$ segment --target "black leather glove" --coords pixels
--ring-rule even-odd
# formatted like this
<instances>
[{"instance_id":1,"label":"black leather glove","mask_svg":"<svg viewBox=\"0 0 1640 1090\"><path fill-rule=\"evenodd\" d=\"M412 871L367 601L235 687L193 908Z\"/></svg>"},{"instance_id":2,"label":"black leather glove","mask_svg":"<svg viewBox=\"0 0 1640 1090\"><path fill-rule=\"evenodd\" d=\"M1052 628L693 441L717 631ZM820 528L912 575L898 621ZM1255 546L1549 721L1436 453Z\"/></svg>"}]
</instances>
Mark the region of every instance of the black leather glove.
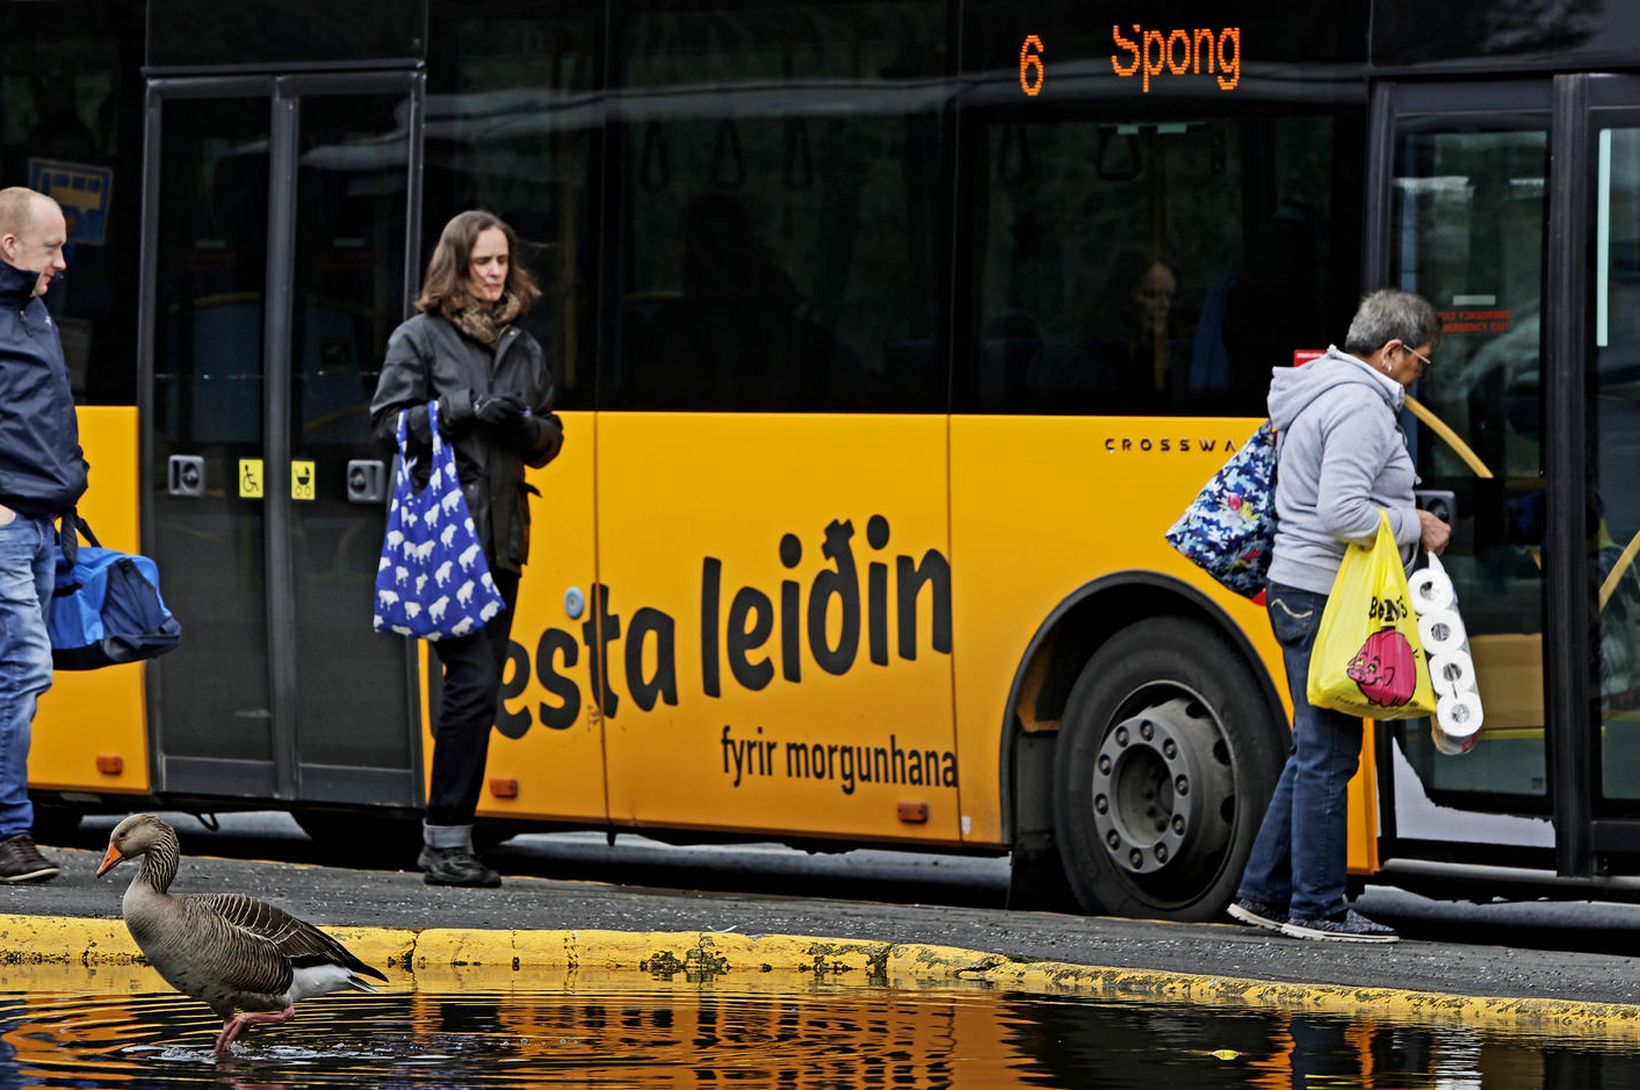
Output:
<instances>
[{"instance_id":1,"label":"black leather glove","mask_svg":"<svg viewBox=\"0 0 1640 1090\"><path fill-rule=\"evenodd\" d=\"M548 464L556 458L562 449L564 441L564 432L562 422L555 413L548 412L543 419L543 441L533 456L533 463L539 467Z\"/></svg>"},{"instance_id":2,"label":"black leather glove","mask_svg":"<svg viewBox=\"0 0 1640 1090\"><path fill-rule=\"evenodd\" d=\"M472 392L464 387L448 391L437 398L440 433L447 437L455 438L470 429L474 423ZM411 419L413 433L423 442L431 443L431 436L425 408L418 407L413 413Z\"/></svg>"},{"instance_id":3,"label":"black leather glove","mask_svg":"<svg viewBox=\"0 0 1640 1090\"><path fill-rule=\"evenodd\" d=\"M536 449L549 449L556 455L557 449L561 447L563 442L563 428L561 419L554 413L549 411L537 417L541 428L535 442Z\"/></svg>"},{"instance_id":4,"label":"black leather glove","mask_svg":"<svg viewBox=\"0 0 1640 1090\"><path fill-rule=\"evenodd\" d=\"M496 394L478 397L474 403L474 415L482 423L492 428L508 432L522 420L525 408L524 403L514 395L506 394Z\"/></svg>"},{"instance_id":5,"label":"black leather glove","mask_svg":"<svg viewBox=\"0 0 1640 1090\"><path fill-rule=\"evenodd\" d=\"M539 424L526 409L524 412L510 420L498 430L505 443L515 450L522 451L529 449L534 443Z\"/></svg>"}]
</instances>

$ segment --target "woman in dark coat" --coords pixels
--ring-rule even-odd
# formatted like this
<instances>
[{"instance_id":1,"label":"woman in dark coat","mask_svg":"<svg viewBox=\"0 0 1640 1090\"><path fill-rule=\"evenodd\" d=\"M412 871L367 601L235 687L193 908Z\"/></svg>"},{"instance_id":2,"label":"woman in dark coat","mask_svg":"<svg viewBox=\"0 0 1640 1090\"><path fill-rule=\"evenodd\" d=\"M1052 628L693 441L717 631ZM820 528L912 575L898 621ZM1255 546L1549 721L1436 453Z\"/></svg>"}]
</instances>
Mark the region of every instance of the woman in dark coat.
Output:
<instances>
[{"instance_id":1,"label":"woman in dark coat","mask_svg":"<svg viewBox=\"0 0 1640 1090\"><path fill-rule=\"evenodd\" d=\"M517 249L514 230L491 213L476 210L459 213L445 227L429 264L417 314L392 333L371 410L375 435L394 446L399 412L405 410L412 449L431 447L429 401L437 400L439 430L453 444L461 487L505 608L476 633L432 643L443 668L442 702L438 718L420 864L430 885L499 886L500 876L475 856L471 836L523 564L528 556L530 520L524 468L545 466L562 444L562 426L552 411L554 388L540 343L513 323L540 298L530 273L511 261Z\"/></svg>"}]
</instances>

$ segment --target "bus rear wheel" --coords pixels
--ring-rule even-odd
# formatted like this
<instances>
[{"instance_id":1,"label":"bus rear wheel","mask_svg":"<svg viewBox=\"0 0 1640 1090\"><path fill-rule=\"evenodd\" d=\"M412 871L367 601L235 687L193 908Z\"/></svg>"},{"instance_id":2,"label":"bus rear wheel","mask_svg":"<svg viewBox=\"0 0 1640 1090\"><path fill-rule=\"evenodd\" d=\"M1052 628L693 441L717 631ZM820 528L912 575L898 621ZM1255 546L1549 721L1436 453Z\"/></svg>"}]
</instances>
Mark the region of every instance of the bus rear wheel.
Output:
<instances>
[{"instance_id":1,"label":"bus rear wheel","mask_svg":"<svg viewBox=\"0 0 1640 1090\"><path fill-rule=\"evenodd\" d=\"M1286 753L1286 730L1273 716L1247 662L1220 635L1204 625L1179 618L1155 618L1132 625L1111 638L1087 661L1068 697L1056 758L1054 810L1055 832L1067 877L1082 909L1091 913L1196 921L1217 918L1231 898Z\"/></svg>"}]
</instances>

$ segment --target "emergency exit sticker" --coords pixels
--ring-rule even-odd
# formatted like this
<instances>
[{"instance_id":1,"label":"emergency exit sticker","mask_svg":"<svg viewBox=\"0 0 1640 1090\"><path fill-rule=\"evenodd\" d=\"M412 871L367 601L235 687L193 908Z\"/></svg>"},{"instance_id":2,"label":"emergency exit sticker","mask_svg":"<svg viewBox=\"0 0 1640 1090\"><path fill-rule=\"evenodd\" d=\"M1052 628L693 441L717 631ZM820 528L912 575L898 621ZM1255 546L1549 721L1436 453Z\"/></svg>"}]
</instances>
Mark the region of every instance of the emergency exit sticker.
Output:
<instances>
[{"instance_id":1,"label":"emergency exit sticker","mask_svg":"<svg viewBox=\"0 0 1640 1090\"><path fill-rule=\"evenodd\" d=\"M240 459L238 465L238 494L240 498L261 499L264 495L263 459Z\"/></svg>"},{"instance_id":2,"label":"emergency exit sticker","mask_svg":"<svg viewBox=\"0 0 1640 1090\"><path fill-rule=\"evenodd\" d=\"M1477 309L1457 309L1437 311L1443 334L1462 333L1502 333L1511 331L1513 318L1511 309L1487 308ZM1466 297L1471 298L1489 298L1485 297Z\"/></svg>"},{"instance_id":3,"label":"emergency exit sticker","mask_svg":"<svg viewBox=\"0 0 1640 1090\"><path fill-rule=\"evenodd\" d=\"M291 498L295 500L311 501L316 499L315 462L311 461L293 460L291 464Z\"/></svg>"}]
</instances>

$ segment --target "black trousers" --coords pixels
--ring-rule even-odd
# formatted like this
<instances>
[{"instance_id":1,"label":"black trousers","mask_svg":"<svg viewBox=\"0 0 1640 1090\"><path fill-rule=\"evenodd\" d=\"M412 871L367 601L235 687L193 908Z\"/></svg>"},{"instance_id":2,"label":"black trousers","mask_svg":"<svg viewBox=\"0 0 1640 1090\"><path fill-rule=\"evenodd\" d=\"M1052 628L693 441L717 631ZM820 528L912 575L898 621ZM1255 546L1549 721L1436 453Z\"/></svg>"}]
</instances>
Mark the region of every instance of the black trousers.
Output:
<instances>
[{"instance_id":1,"label":"black trousers","mask_svg":"<svg viewBox=\"0 0 1640 1090\"><path fill-rule=\"evenodd\" d=\"M519 573L491 568L492 577L505 602L505 608L476 633L455 639L436 641L431 645L443 668L442 699L434 730L435 740L426 820L430 825L457 826L472 824L482 785L492 727L497 713L500 686L520 582Z\"/></svg>"}]
</instances>

